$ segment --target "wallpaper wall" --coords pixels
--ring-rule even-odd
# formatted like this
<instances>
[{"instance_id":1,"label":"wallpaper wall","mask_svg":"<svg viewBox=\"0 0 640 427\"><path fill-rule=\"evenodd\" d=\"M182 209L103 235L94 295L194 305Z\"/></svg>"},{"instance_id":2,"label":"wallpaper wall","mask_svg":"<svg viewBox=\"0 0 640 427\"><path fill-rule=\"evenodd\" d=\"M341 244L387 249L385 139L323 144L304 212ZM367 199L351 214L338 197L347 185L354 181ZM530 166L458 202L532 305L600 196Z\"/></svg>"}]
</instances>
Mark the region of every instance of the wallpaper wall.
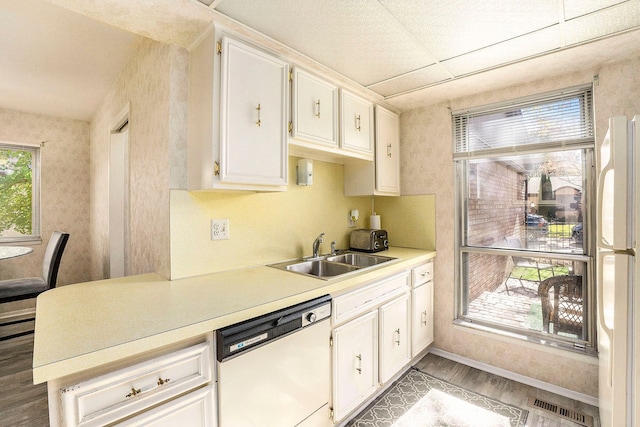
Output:
<instances>
[{"instance_id":1,"label":"wallpaper wall","mask_svg":"<svg viewBox=\"0 0 640 427\"><path fill-rule=\"evenodd\" d=\"M108 277L109 268L108 209L108 167L110 134L121 111L129 104L130 194L130 274L156 272L166 277L170 276L169 207L169 188L186 186L186 133L188 52L182 48L144 39L130 62L125 68L93 118L90 131L91 147L91 254L91 279L96 280Z\"/></svg>"},{"instance_id":2,"label":"wallpaper wall","mask_svg":"<svg viewBox=\"0 0 640 427\"><path fill-rule=\"evenodd\" d=\"M565 357L536 346L523 344L514 340L502 339L490 334L471 333L461 327L454 327L454 227L454 172L452 156L452 138L451 111L520 97L591 82L594 75L599 74L599 82L594 89L596 124L596 140L599 144L606 133L608 116L625 113L629 117L640 112L640 58L635 58L626 62L604 66L598 70L591 70L533 82L500 90L463 98L406 112L401 115L402 167L402 182L403 194L436 194L436 227L435 304L438 309L435 313L435 346L447 351L592 396L598 396L598 376L597 361L585 358Z\"/></svg>"},{"instance_id":3,"label":"wallpaper wall","mask_svg":"<svg viewBox=\"0 0 640 427\"><path fill-rule=\"evenodd\" d=\"M58 279L58 286L89 280L89 218L87 214L89 203L89 123L75 120L27 113L0 108L0 140L35 143L46 141L41 150L41 217L42 245L31 245L35 249L32 254L13 259L0 261L0 280L4 279L42 275L42 263L46 246L53 231L57 230L71 233L61 263Z\"/></svg>"}]
</instances>

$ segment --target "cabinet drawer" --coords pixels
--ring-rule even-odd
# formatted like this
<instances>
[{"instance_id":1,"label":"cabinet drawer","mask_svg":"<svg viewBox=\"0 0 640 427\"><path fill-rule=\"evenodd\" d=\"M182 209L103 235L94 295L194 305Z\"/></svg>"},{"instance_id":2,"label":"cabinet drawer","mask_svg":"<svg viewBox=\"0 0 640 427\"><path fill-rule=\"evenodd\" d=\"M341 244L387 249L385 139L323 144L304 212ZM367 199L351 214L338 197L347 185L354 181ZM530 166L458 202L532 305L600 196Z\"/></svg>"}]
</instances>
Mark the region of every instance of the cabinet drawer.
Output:
<instances>
[{"instance_id":1,"label":"cabinet drawer","mask_svg":"<svg viewBox=\"0 0 640 427\"><path fill-rule=\"evenodd\" d=\"M203 343L161 356L148 361L82 382L60 391L64 422L64 426L95 426L104 425L124 418L183 393L192 390L210 382L212 378L212 352L210 343Z\"/></svg>"},{"instance_id":2,"label":"cabinet drawer","mask_svg":"<svg viewBox=\"0 0 640 427\"><path fill-rule=\"evenodd\" d=\"M425 264L415 267L412 271L412 283L414 288L430 281L433 279L433 262L429 262Z\"/></svg>"},{"instance_id":3,"label":"cabinet drawer","mask_svg":"<svg viewBox=\"0 0 640 427\"><path fill-rule=\"evenodd\" d=\"M201 427L212 427L216 425L215 402L214 389L211 385L192 392L122 422L114 425L118 427L137 427L141 426L152 427L173 427L178 426Z\"/></svg>"},{"instance_id":4,"label":"cabinet drawer","mask_svg":"<svg viewBox=\"0 0 640 427\"><path fill-rule=\"evenodd\" d=\"M403 293L407 290L409 275L407 271L366 286L362 288L334 298L333 301L333 311L332 315L333 325L337 325L370 309L394 297Z\"/></svg>"}]
</instances>

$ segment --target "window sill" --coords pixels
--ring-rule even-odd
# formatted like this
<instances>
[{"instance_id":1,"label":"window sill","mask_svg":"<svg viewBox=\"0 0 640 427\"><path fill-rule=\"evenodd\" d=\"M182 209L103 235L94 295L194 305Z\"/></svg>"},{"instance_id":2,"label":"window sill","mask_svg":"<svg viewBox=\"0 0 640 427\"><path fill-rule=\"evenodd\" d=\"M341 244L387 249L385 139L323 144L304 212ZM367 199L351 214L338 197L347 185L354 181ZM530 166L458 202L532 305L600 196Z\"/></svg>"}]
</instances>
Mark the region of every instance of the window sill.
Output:
<instances>
[{"instance_id":1,"label":"window sill","mask_svg":"<svg viewBox=\"0 0 640 427\"><path fill-rule=\"evenodd\" d=\"M495 339L523 347L529 348L553 354L562 357L594 365L598 365L597 351L589 347L583 349L574 347L572 344L568 343L546 340L540 338L494 328L486 325L475 323L468 320L458 319L454 321L454 329L483 336L488 338Z\"/></svg>"},{"instance_id":2,"label":"window sill","mask_svg":"<svg viewBox=\"0 0 640 427\"><path fill-rule=\"evenodd\" d=\"M0 239L0 245L10 245L21 244L38 245L42 244L42 239L38 236L32 236L28 237L10 238Z\"/></svg>"}]
</instances>

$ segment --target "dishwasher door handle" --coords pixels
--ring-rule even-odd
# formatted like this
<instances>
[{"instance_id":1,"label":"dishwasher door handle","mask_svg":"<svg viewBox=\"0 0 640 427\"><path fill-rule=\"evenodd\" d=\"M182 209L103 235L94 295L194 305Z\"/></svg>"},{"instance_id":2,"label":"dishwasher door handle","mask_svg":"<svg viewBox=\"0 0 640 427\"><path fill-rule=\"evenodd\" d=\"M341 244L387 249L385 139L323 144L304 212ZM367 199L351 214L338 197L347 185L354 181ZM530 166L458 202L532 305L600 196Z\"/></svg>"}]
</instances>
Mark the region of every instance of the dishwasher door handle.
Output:
<instances>
[{"instance_id":1,"label":"dishwasher door handle","mask_svg":"<svg viewBox=\"0 0 640 427\"><path fill-rule=\"evenodd\" d=\"M298 314L291 314L293 315L283 316L276 320L275 325L275 326L279 326L283 324L285 324L293 320L300 318L300 315Z\"/></svg>"}]
</instances>

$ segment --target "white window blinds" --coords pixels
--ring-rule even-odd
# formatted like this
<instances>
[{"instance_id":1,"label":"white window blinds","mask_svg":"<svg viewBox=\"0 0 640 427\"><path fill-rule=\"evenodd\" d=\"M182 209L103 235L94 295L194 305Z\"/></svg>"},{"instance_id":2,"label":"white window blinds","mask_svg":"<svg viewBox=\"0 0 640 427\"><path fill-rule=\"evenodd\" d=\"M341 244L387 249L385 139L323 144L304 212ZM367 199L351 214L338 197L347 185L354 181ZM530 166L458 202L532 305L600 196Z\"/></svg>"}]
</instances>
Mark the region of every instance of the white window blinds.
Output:
<instances>
[{"instance_id":1,"label":"white window blinds","mask_svg":"<svg viewBox=\"0 0 640 427\"><path fill-rule=\"evenodd\" d=\"M536 96L537 97L510 101L506 103L490 105L453 113L454 158L458 159L489 155L493 152L502 152L508 151L519 152L541 150L547 147L569 146L574 147L594 144L594 132L592 102L592 85L587 85Z\"/></svg>"}]
</instances>

